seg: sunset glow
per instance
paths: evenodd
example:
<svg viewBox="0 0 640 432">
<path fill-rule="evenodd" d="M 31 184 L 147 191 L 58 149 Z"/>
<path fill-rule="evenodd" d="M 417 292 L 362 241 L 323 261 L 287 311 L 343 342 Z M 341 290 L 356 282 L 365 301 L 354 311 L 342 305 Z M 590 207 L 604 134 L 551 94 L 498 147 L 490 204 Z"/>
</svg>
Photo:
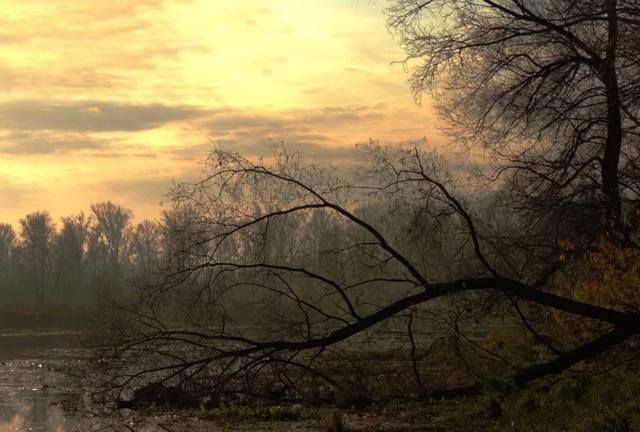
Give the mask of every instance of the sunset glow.
<svg viewBox="0 0 640 432">
<path fill-rule="evenodd" d="M 355 144 L 375 139 L 390 143 L 427 138 L 437 141 L 434 117 L 426 105 L 416 106 L 409 93 L 406 73 L 398 62 L 404 55 L 386 29 L 381 2 L 344 0 L 219 2 L 207 0 L 126 0 L 58 2 L 43 0 L 6 0 L 0 18 L 0 219 L 13 223 L 30 211 L 47 208 L 55 218 L 88 209 L 90 203 L 109 199 L 133 209 L 137 219 L 157 217 L 162 199 L 172 180 L 194 179 L 207 152 L 216 146 L 254 156 L 268 153 L 272 142 L 281 142 L 305 151 L 311 158 L 344 161 Z"/>
</svg>

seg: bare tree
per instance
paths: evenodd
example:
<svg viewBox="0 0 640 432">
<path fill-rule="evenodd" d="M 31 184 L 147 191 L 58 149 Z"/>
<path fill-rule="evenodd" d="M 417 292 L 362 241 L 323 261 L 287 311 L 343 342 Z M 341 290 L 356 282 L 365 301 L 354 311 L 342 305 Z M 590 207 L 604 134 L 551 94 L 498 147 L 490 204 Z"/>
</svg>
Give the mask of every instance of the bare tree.
<svg viewBox="0 0 640 432">
<path fill-rule="evenodd" d="M 36 306 L 44 306 L 52 292 L 52 244 L 55 233 L 55 227 L 48 212 L 44 211 L 29 214 L 20 220 L 20 236 L 21 240 L 20 249 L 24 276 L 29 282 L 33 291 Z"/>
<path fill-rule="evenodd" d="M 86 275 L 86 266 L 91 220 L 83 212 L 76 215 L 62 218 L 62 228 L 56 237 L 54 249 L 56 282 L 60 296 L 64 298 L 65 302 L 80 303 L 86 302 L 88 298 L 88 293 L 84 292 Z"/>
<path fill-rule="evenodd" d="M 232 154 L 217 152 L 209 160 L 210 175 L 197 185 L 183 185 L 173 192 L 175 211 L 198 207 L 199 211 L 182 230 L 193 235 L 185 248 L 178 251 L 185 266 L 171 269 L 161 284 L 145 288 L 141 302 L 130 317 L 137 323 L 129 333 L 118 332 L 122 344 L 109 351 L 114 369 L 108 381 L 119 389 L 142 378 L 169 380 L 202 374 L 215 379 L 209 390 L 216 392 L 240 376 L 249 377 L 273 368 L 293 382 L 300 375 L 316 375 L 338 387 L 342 384 L 323 369 L 336 352 L 367 341 L 367 335 L 377 334 L 373 342 L 380 350 L 395 344 L 382 338 L 380 330 L 406 329 L 401 343 L 415 347 L 406 354 L 416 355 L 415 338 L 416 314 L 424 316 L 423 329 L 437 335 L 442 303 L 455 297 L 454 309 L 469 318 L 475 315 L 469 308 L 502 305 L 506 316 L 517 317 L 528 304 L 603 323 L 604 332 L 566 350 L 550 352 L 548 361 L 511 370 L 506 376 L 518 384 L 561 371 L 629 339 L 640 331 L 640 322 L 634 313 L 593 304 L 552 292 L 550 275 L 563 263 L 559 255 L 545 266 L 527 265 L 528 255 L 520 258 L 498 248 L 482 225 L 476 223 L 470 209 L 452 193 L 438 157 L 415 149 L 389 150 L 375 145 L 363 150 L 364 162 L 358 170 L 356 182 L 348 182 L 333 171 L 305 163 L 299 157 L 283 151 L 269 167 Z M 421 247 L 436 238 L 439 232 L 453 250 L 445 256 L 428 256 Z M 457 271 L 444 271 L 438 264 L 442 259 L 458 261 Z M 132 362 L 151 355 L 153 367 Z M 175 320 L 176 308 L 182 308 L 185 321 Z M 421 222 L 426 219 L 434 226 L 434 236 Z M 424 230 L 422 235 L 405 235 L 408 230 Z M 358 392 L 356 385 L 341 383 L 351 391 Z M 166 292 L 179 302 L 167 303 Z M 365 210 L 376 206 L 383 211 Z"/>
<path fill-rule="evenodd" d="M 442 113 L 455 124 L 467 143 L 479 143 L 497 156 L 499 172 L 511 172 L 511 185 L 521 204 L 546 214 L 551 210 L 569 211 L 577 204 L 587 207 L 580 209 L 623 231 L 622 202 L 635 202 L 637 198 L 638 81 L 640 45 L 637 38 L 639 5 L 636 1 L 614 0 L 550 0 L 534 1 L 512 0 L 452 1 L 430 0 L 395 0 L 387 9 L 389 27 L 396 31 L 412 68 L 411 89 L 418 100 L 425 90 L 435 93 Z M 600 198 L 604 206 L 593 202 Z"/>
<path fill-rule="evenodd" d="M 136 273 L 140 275 L 144 276 L 157 270 L 158 265 L 163 254 L 161 247 L 161 226 L 157 223 L 149 220 L 145 220 L 137 225 L 132 237 L 132 253 L 135 267 L 137 268 Z"/>
<path fill-rule="evenodd" d="M 132 315 L 135 324 L 111 352 L 114 367 L 110 382 L 119 389 L 143 377 L 168 380 L 197 375 L 214 376 L 214 392 L 241 376 L 254 378 L 267 369 L 291 384 L 304 374 L 314 374 L 336 386 L 339 369 L 327 367 L 340 351 L 370 338 L 383 345 L 383 330 L 403 329 L 404 352 L 411 357 L 416 382 L 424 386 L 417 363 L 425 341 L 416 337 L 417 320 L 433 341 L 443 325 L 452 328 L 457 348 L 464 343 L 503 365 L 500 374 L 517 384 L 560 372 L 627 342 L 640 332 L 636 303 L 631 308 L 574 295 L 570 273 L 603 234 L 621 248 L 637 249 L 637 231 L 630 219 L 638 198 L 638 34 L 640 3 L 620 0 L 494 0 L 394 0 L 387 10 L 390 27 L 398 33 L 412 71 L 412 90 L 418 100 L 425 90 L 435 93 L 442 113 L 453 124 L 452 135 L 490 150 L 496 159 L 498 182 L 485 192 L 494 207 L 477 204 L 483 199 L 457 187 L 442 158 L 418 148 L 389 149 L 373 143 L 360 149 L 362 160 L 348 176 L 336 170 L 307 163 L 298 155 L 280 150 L 270 163 L 246 159 L 238 154 L 219 152 L 210 155 L 207 176 L 199 184 L 177 186 L 173 193 L 174 214 L 189 214 L 180 224 L 181 242 L 161 284 L 145 288 Z M 522 366 L 513 363 L 474 340 L 462 327 L 474 320 L 486 321 L 497 315 L 518 324 L 545 349 L 544 355 Z M 556 326 L 556 332 L 565 332 L 562 346 L 552 343 L 540 331 L 541 322 L 568 315 L 583 323 L 599 323 L 585 337 L 574 329 Z M 182 322 L 169 319 L 173 307 L 182 308 L 190 319 Z M 152 353 L 153 367 L 137 366 L 131 361 Z M 480 378 L 484 374 L 466 360 L 466 370 Z M 175 302 L 162 301 L 170 292 Z M 357 389 L 352 381 L 344 387 Z"/>
<path fill-rule="evenodd" d="M 12 226 L 9 224 L 2 223 L 0 226 L 0 288 L 3 292 L 3 297 L 6 296 L 12 283 L 12 279 L 15 273 L 13 267 L 14 249 L 16 245 L 16 234 Z"/>
<path fill-rule="evenodd" d="M 9 224 L 2 223 L 0 226 L 0 265 L 4 269 L 8 264 L 16 239 L 16 234 L 12 226 Z"/>
<path fill-rule="evenodd" d="M 130 255 L 131 239 L 131 225 L 133 214 L 131 210 L 109 202 L 104 202 L 91 205 L 91 210 L 95 219 L 95 225 L 93 228 L 93 238 L 94 248 L 103 249 L 106 254 L 107 265 L 112 279 L 114 280 L 123 276 L 124 267 Z"/>
</svg>

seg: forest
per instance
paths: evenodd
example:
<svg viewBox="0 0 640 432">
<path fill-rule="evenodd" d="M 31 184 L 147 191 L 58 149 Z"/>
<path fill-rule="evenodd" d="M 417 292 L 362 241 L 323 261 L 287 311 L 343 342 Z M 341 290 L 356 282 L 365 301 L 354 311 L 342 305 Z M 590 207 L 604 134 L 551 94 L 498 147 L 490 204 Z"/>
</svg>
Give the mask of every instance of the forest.
<svg viewBox="0 0 640 432">
<path fill-rule="evenodd" d="M 21 218 L 17 230 L 9 223 L 0 223 L 0 303 L 3 308 L 2 326 L 9 327 L 15 325 L 28 327 L 40 318 L 48 317 L 46 321 L 57 325 L 83 327 L 82 322 L 87 320 L 87 311 L 115 297 L 122 299 L 130 297 L 133 293 L 132 286 L 156 267 L 162 256 L 167 240 L 166 233 L 171 220 L 169 213 L 165 213 L 162 223 L 146 220 L 134 224 L 132 210 L 109 202 L 92 204 L 90 214 L 80 213 L 62 218 L 57 224 L 47 211 L 36 211 Z"/>
</svg>

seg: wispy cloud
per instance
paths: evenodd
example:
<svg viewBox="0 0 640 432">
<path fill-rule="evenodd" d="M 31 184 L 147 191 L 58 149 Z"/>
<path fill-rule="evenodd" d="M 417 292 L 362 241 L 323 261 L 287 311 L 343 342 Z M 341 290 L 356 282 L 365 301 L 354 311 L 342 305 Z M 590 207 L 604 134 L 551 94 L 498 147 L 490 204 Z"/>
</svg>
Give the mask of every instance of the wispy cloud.
<svg viewBox="0 0 640 432">
<path fill-rule="evenodd" d="M 39 131 L 14 131 L 0 137 L 0 153 L 8 155 L 22 155 L 20 156 L 75 152 L 88 150 L 97 151 L 102 151 L 111 147 L 113 142 L 107 140 L 103 140 L 83 134 L 62 134 Z"/>
<path fill-rule="evenodd" d="M 333 139 L 323 132 L 338 133 L 346 128 L 357 129 L 368 123 L 382 119 L 384 115 L 373 107 L 362 105 L 338 105 L 313 108 L 292 109 L 279 111 L 249 110 L 230 109 L 226 110 L 219 110 L 203 120 L 202 125 L 212 137 L 225 138 L 252 135 L 267 139 L 287 140 L 293 137 L 306 137 L 311 141 L 329 141 Z"/>
<path fill-rule="evenodd" d="M 88 101 L 64 103 L 37 101 L 21 101 L 0 104 L 0 129 L 37 130 L 52 130 L 92 132 L 117 131 L 138 131 L 156 128 L 172 122 L 195 118 L 201 115 L 201 109 L 185 106 L 170 106 L 159 104 L 148 104 L 140 105 L 94 101 Z"/>
</svg>

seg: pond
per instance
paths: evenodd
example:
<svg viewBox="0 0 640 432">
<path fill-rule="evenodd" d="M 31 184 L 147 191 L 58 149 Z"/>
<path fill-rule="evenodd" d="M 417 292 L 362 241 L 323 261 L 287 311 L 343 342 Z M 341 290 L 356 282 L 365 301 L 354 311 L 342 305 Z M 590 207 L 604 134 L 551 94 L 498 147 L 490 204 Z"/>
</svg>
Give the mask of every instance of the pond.
<svg viewBox="0 0 640 432">
<path fill-rule="evenodd" d="M 55 432 L 84 431 L 94 429 L 86 422 L 90 414 L 82 410 L 83 389 L 69 374 L 87 352 L 75 347 L 76 334 L 45 334 L 15 333 L 13 334 L 0 334 L 0 432 L 17 431 L 48 431 Z M 98 422 L 93 422 L 97 428 Z"/>
<path fill-rule="evenodd" d="M 211 432 L 219 431 L 266 432 L 294 432 L 327 430 L 326 423 L 330 423 L 334 409 L 330 407 L 318 408 L 305 407 L 300 420 L 272 420 L 246 419 L 242 421 L 224 419 L 208 421 L 198 419 L 193 409 L 173 412 L 119 410 L 105 415 L 101 407 L 88 404 L 88 389 L 83 381 L 72 376 L 81 370 L 89 351 L 78 347 L 79 334 L 0 334 L 0 432 L 18 432 L 22 431 L 45 432 Z M 432 407 L 422 406 L 407 410 L 404 404 L 385 406 L 380 409 L 347 412 L 345 418 L 350 430 L 358 431 L 381 430 L 407 431 L 424 430 L 450 430 L 425 428 L 425 421 L 432 422 L 434 417 L 421 415 Z M 410 413 L 418 414 L 415 419 Z"/>
<path fill-rule="evenodd" d="M 82 381 L 72 377 L 73 373 L 78 371 L 88 352 L 77 345 L 78 334 L 0 334 L 0 432 L 32 431 L 37 432 L 95 432 L 101 431 L 126 432 L 193 432 L 238 430 L 249 431 L 286 431 L 307 430 L 308 424 L 241 424 L 232 425 L 198 420 L 191 412 L 147 412 L 143 413 L 126 410 L 115 412 L 108 416 L 97 414 L 101 408 L 88 409 L 87 398 L 88 389 L 83 387 Z"/>
</svg>

